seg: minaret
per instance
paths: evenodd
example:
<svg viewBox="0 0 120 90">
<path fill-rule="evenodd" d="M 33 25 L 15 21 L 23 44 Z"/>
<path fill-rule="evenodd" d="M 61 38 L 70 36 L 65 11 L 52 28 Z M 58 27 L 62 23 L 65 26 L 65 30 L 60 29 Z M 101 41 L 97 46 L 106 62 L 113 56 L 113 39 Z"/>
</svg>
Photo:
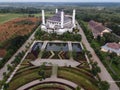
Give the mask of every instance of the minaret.
<svg viewBox="0 0 120 90">
<path fill-rule="evenodd" d="M 58 9 L 56 9 L 56 13 L 58 13 Z"/>
<path fill-rule="evenodd" d="M 42 12 L 42 24 L 45 25 L 45 14 L 43 9 Z"/>
<path fill-rule="evenodd" d="M 64 13 L 65 12 L 61 11 L 61 28 L 63 28 L 64 22 Z"/>
<path fill-rule="evenodd" d="M 76 12 L 74 8 L 73 12 L 72 21 L 74 28 L 75 26 L 75 16 Z"/>
</svg>

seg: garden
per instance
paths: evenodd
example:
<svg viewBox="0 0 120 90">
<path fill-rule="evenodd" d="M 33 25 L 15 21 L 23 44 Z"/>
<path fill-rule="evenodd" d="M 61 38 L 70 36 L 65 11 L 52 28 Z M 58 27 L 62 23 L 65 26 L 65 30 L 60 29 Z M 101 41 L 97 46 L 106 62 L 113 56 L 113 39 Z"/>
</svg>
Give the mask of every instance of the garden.
<svg viewBox="0 0 120 90">
<path fill-rule="evenodd" d="M 42 54 L 42 58 L 45 59 L 69 59 L 70 58 L 69 54 L 68 45 L 67 43 L 48 43 L 45 49 Z"/>
</svg>

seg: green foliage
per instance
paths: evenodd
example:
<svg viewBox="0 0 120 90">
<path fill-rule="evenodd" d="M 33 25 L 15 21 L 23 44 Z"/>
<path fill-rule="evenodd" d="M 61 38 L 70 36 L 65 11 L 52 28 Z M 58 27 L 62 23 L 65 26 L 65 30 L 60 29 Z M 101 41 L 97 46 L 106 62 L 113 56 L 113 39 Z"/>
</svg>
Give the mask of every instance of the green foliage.
<svg viewBox="0 0 120 90">
<path fill-rule="evenodd" d="M 24 43 L 27 38 L 27 36 L 18 36 L 12 39 L 11 40 L 10 44 L 7 49 L 7 50 L 12 49 L 12 50 L 16 50 Z"/>
<path fill-rule="evenodd" d="M 22 70 L 19 72 L 14 75 L 16 76 L 14 76 L 9 84 L 9 88 L 6 90 L 15 90 L 20 87 L 28 83 L 38 79 L 40 78 L 40 75 L 38 74 L 39 68 L 37 67 L 33 67 L 35 68 L 29 68 Z M 49 67 L 45 67 L 44 71 L 45 69 L 45 75 L 47 78 L 50 77 L 51 73 L 51 68 Z"/>
<path fill-rule="evenodd" d="M 74 90 L 81 90 L 81 89 L 78 85 L 77 88 Z"/>
<path fill-rule="evenodd" d="M 9 84 L 7 83 L 5 83 L 4 86 L 4 90 L 7 90 L 9 88 Z"/>
<path fill-rule="evenodd" d="M 26 40 L 28 36 L 18 36 L 12 39 L 11 40 L 9 46 L 7 48 L 7 52 L 4 58 L 2 58 L 4 59 L 0 61 L 0 67 L 1 69 L 4 65 L 11 57 L 21 46 L 25 41 Z"/>
<path fill-rule="evenodd" d="M 88 26 L 87 23 L 86 23 L 81 20 L 79 20 L 79 23 L 84 31 L 89 42 L 92 42 L 93 38 L 94 40 L 92 32 L 89 30 L 87 26 Z"/>
<path fill-rule="evenodd" d="M 105 43 L 110 42 L 120 42 L 120 38 L 116 37 L 114 34 L 110 33 L 107 33 L 103 34 L 103 35 L 105 39 Z"/>
<path fill-rule="evenodd" d="M 57 35 L 56 33 L 52 33 L 50 34 L 45 32 L 41 30 L 38 30 L 35 34 L 35 38 L 38 40 L 58 40 L 71 41 L 81 41 L 81 35 L 77 34 L 72 34 L 74 33 L 67 32 L 61 35 Z"/>
<path fill-rule="evenodd" d="M 39 79 L 45 79 L 46 78 L 45 73 L 45 63 L 43 63 L 40 67 L 38 74 L 39 74 L 41 78 Z"/>
<path fill-rule="evenodd" d="M 100 67 L 99 67 L 97 62 L 93 62 L 91 63 L 92 67 L 92 68 L 91 72 L 94 73 L 92 74 L 96 76 L 97 74 L 101 72 L 101 71 Z"/>
<path fill-rule="evenodd" d="M 82 87 L 86 90 L 88 89 L 93 90 L 99 90 L 97 85 L 97 81 L 93 78 L 86 74 L 80 71 L 79 72 L 79 68 L 78 70 L 74 68 L 64 68 L 66 69 L 62 68 L 59 68 L 58 71 L 58 77 L 71 81 Z"/>
<path fill-rule="evenodd" d="M 8 64 L 7 66 L 7 70 L 10 71 L 14 70 L 13 69 L 13 67 L 12 66 Z"/>
<path fill-rule="evenodd" d="M 104 81 L 100 81 L 100 90 L 109 90 L 110 86 L 108 82 Z"/>
<path fill-rule="evenodd" d="M 0 14 L 0 24 L 2 24 L 10 20 L 18 17 L 22 17 L 24 15 L 22 14 L 9 13 L 8 12 L 5 14 Z"/>
<path fill-rule="evenodd" d="M 108 27 L 112 29 L 113 31 L 112 32 L 120 36 L 120 28 L 119 24 L 118 24 L 111 22 L 112 23 L 108 23 L 107 26 Z"/>
<path fill-rule="evenodd" d="M 77 12 L 77 18 L 81 19 L 88 22 L 88 21 L 92 20 L 91 19 L 96 21 L 101 22 L 104 24 L 109 22 L 120 23 L 120 15 L 119 17 L 120 12 L 115 11 L 119 9 L 120 8 L 107 8 L 100 10 L 99 10 L 96 8 L 88 8 L 90 9 L 86 8 L 88 9 L 82 8 L 84 9 L 79 8 L 81 9 L 77 9 L 78 14 Z"/>
</svg>

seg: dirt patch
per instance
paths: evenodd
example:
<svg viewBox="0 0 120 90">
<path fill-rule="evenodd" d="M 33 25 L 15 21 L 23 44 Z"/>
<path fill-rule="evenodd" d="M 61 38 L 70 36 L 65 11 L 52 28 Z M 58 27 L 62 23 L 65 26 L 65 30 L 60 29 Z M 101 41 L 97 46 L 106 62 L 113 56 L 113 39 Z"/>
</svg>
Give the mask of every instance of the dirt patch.
<svg viewBox="0 0 120 90">
<path fill-rule="evenodd" d="M 0 49 L 0 57 L 4 57 L 6 54 L 6 50 L 4 49 Z"/>
<path fill-rule="evenodd" d="M 22 35 L 26 35 L 32 31 L 39 19 L 34 17 L 30 17 L 28 18 L 19 18 L 12 20 L 0 25 L 0 42 L 2 42 L 12 37 L 13 36 L 20 35 L 24 36 Z"/>
</svg>

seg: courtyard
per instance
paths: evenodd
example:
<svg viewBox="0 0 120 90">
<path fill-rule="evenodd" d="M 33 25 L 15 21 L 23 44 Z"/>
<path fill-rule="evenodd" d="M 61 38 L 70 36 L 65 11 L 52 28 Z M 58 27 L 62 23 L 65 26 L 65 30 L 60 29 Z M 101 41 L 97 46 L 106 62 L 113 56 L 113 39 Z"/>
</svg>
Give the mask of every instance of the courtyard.
<svg viewBox="0 0 120 90">
<path fill-rule="evenodd" d="M 80 42 L 64 41 L 45 41 L 35 40 L 28 50 L 24 59 L 16 73 L 12 79 L 9 84 L 10 85 L 8 89 L 11 90 L 17 90 L 15 89 L 22 90 L 20 89 L 35 90 L 39 89 L 42 90 L 42 89 L 46 90 L 49 88 L 56 90 L 63 89 L 75 90 L 78 86 L 79 87 L 83 90 L 98 90 L 97 88 L 97 84 L 92 85 L 92 83 L 98 82 L 97 81 L 91 73 L 89 65 L 87 61 L 84 53 L 82 52 L 83 48 L 82 44 Z M 14 87 L 10 87 L 14 85 L 16 86 Z"/>
<path fill-rule="evenodd" d="M 82 53 L 82 48 L 84 47 L 82 47 L 80 42 L 63 41 L 43 41 L 45 42 L 41 41 L 34 41 L 34 42 L 31 46 L 28 53 L 27 54 L 26 59 L 29 59 L 31 64 L 36 65 L 34 66 L 39 66 L 43 64 L 44 63 L 46 63 L 47 66 L 52 66 L 50 65 L 57 64 L 59 66 L 71 66 L 75 67 L 78 66 L 83 63 L 87 63 L 87 61 L 85 57 L 84 53 Z"/>
</svg>

